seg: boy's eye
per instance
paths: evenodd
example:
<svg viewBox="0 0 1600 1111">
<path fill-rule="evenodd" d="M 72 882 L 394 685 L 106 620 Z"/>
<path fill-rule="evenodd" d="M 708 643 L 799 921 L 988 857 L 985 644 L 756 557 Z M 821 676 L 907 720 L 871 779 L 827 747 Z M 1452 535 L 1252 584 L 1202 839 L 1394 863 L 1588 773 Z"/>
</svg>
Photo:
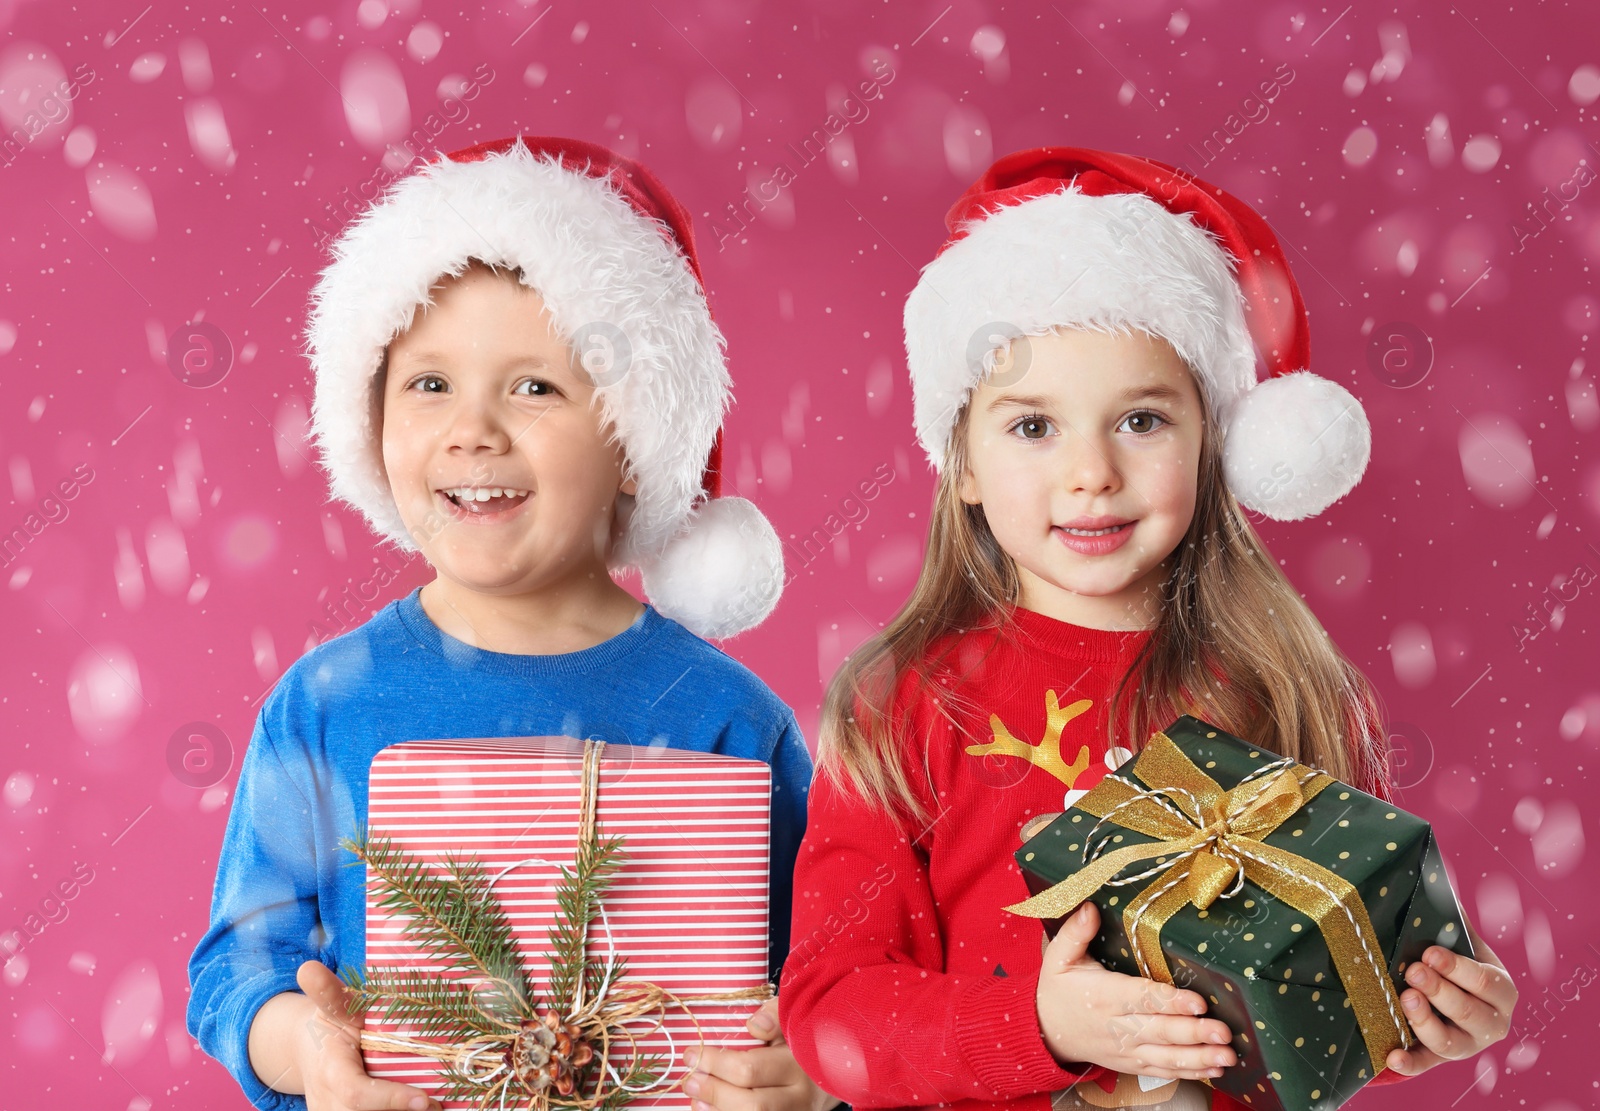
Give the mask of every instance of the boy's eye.
<svg viewBox="0 0 1600 1111">
<path fill-rule="evenodd" d="M 1139 411 L 1128 416 L 1124 423 L 1139 421 L 1143 423 L 1144 427 L 1131 429 L 1136 435 L 1147 435 L 1163 425 L 1169 423 L 1165 418 L 1156 413 L 1149 411 Z M 1150 422 L 1160 422 L 1154 425 Z"/>
<path fill-rule="evenodd" d="M 1046 438 L 1054 431 L 1053 423 L 1047 418 L 1039 416 L 1029 416 L 1021 419 L 1012 426 L 1011 431 L 1026 439 L 1035 440 Z"/>
</svg>

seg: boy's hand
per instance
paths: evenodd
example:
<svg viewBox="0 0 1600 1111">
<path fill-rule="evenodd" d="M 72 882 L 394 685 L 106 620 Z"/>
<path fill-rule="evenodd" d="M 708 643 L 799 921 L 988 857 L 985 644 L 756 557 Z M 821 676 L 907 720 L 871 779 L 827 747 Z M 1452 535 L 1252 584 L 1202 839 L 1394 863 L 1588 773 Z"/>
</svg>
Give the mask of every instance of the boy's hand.
<svg viewBox="0 0 1600 1111">
<path fill-rule="evenodd" d="M 1036 1002 L 1041 1030 L 1052 1056 L 1064 1063 L 1088 1062 L 1126 1073 L 1165 1078 L 1199 1079 L 1220 1076 L 1223 1069 L 1236 1063 L 1230 1028 L 1220 1020 L 1201 1017 L 1207 1006 L 1199 993 L 1109 970 L 1087 955 L 1087 946 L 1099 928 L 1099 911 L 1093 903 L 1086 902 L 1066 918 L 1044 952 Z"/>
<path fill-rule="evenodd" d="M 296 1055 L 309 1111 L 436 1111 L 439 1105 L 418 1088 L 374 1078 L 366 1073 L 358 1045 L 365 1017 L 348 1013 L 349 988 L 320 961 L 304 961 L 296 972 L 298 985 L 315 1007 L 298 1044 Z"/>
<path fill-rule="evenodd" d="M 825 1111 L 842 1102 L 822 1091 L 798 1066 L 779 1029 L 777 999 L 767 1000 L 746 1025 L 752 1035 L 770 1043 L 766 1048 L 740 1049 L 706 1046 L 687 1050 L 682 1057 L 693 1073 L 684 1085 L 684 1092 L 691 1097 L 693 1111 Z"/>
<path fill-rule="evenodd" d="M 1467 931 L 1484 961 L 1463 957 L 1441 946 L 1431 946 L 1404 973 L 1409 987 L 1400 995 L 1406 1016 L 1421 1045 L 1410 1050 L 1393 1049 L 1385 1060 L 1386 1067 L 1402 1075 L 1413 1076 L 1447 1061 L 1468 1058 L 1506 1036 L 1518 993 L 1502 963 L 1469 923 Z"/>
</svg>

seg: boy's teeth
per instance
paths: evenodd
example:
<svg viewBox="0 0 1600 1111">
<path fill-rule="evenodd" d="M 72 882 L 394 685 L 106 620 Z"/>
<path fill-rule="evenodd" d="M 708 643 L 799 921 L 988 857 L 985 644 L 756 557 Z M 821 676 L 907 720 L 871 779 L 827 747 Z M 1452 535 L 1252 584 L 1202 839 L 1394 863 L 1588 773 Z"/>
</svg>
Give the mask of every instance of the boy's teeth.
<svg viewBox="0 0 1600 1111">
<path fill-rule="evenodd" d="M 517 499 L 528 495 L 528 491 L 508 488 L 482 487 L 480 488 L 453 488 L 442 491 L 449 497 L 459 503 L 482 503 L 497 498 Z"/>
</svg>

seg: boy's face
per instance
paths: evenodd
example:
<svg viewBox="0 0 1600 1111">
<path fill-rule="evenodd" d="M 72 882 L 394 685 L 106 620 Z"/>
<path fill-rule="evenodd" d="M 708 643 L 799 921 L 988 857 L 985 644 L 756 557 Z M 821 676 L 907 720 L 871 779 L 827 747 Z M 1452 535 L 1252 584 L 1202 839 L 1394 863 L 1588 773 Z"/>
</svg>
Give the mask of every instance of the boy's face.
<svg viewBox="0 0 1600 1111">
<path fill-rule="evenodd" d="M 429 563 L 442 577 L 480 593 L 504 595 L 532 592 L 570 578 L 604 573 L 619 493 L 633 493 L 621 447 L 610 442 L 590 378 L 571 359 L 569 346 L 556 332 L 540 296 L 511 277 L 476 266 L 435 288 L 433 307 L 419 309 L 410 328 L 390 344 L 383 397 L 382 450 L 389 483 L 402 518 Z"/>
<path fill-rule="evenodd" d="M 1125 628 L 1153 626 L 1163 562 L 1184 538 L 1193 518 L 1201 443 L 1201 399 L 1190 371 L 1168 343 L 1138 331 L 1126 336 L 1062 328 L 1044 336 L 1022 337 L 997 357 L 996 369 L 972 394 L 967 436 L 967 466 L 958 485 L 964 502 L 981 505 L 997 542 L 1017 562 L 1024 606 L 1093 627 Z M 1082 517 L 1132 522 L 1099 538 L 1074 536 L 1065 527 Z"/>
</svg>

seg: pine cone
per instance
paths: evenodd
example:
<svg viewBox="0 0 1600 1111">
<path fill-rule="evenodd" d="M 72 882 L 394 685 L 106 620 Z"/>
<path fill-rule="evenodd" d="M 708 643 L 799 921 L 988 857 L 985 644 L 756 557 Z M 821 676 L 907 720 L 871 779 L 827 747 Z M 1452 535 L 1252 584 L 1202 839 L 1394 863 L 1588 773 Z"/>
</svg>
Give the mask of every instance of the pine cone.
<svg viewBox="0 0 1600 1111">
<path fill-rule="evenodd" d="M 553 1012 L 547 1011 L 539 1018 L 526 1018 L 521 1021 L 521 1029 L 505 1056 L 505 1061 L 530 1094 L 539 1094 L 551 1089 L 563 1097 L 572 1095 L 581 1081 L 581 1070 L 594 1060 L 594 1052 L 576 1025 L 565 1023 Z"/>
</svg>

